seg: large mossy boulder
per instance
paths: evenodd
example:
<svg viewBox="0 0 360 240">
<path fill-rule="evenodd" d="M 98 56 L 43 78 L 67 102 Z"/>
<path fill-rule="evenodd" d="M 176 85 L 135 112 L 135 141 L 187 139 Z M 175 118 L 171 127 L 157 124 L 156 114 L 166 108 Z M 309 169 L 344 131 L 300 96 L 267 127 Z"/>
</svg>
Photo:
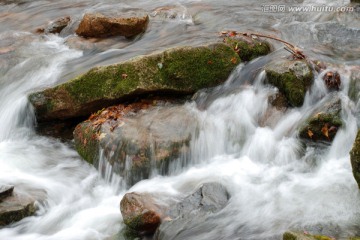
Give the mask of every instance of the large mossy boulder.
<svg viewBox="0 0 360 240">
<path fill-rule="evenodd" d="M 28 97 L 35 109 L 38 121 L 47 121 L 57 119 L 65 119 L 83 116 L 88 116 L 92 113 L 104 107 L 112 105 L 122 100 L 126 100 L 131 99 L 143 94 L 156 93 L 164 93 L 191 94 L 202 88 L 214 86 L 225 81 L 231 72 L 241 60 L 234 50 L 227 45 L 222 43 L 217 43 L 204 46 L 194 47 L 181 47 L 175 48 L 159 53 L 139 57 L 113 65 L 93 68 L 87 73 L 58 86 L 34 93 Z"/>
<path fill-rule="evenodd" d="M 101 38 L 113 36 L 119 36 L 132 37 L 137 35 L 145 31 L 147 27 L 149 20 L 148 15 L 136 15 L 117 17 L 105 16 L 99 13 L 86 13 L 83 17 L 76 31 L 79 36 Z"/>
<path fill-rule="evenodd" d="M 120 203 L 120 209 L 123 219 L 124 223 L 131 229 L 139 233 L 139 235 L 153 234 L 156 230 L 164 217 L 165 211 L 165 207 L 157 204 L 155 198 L 149 194 L 132 192 L 125 194 Z"/>
<path fill-rule="evenodd" d="M 201 186 L 193 193 L 176 204 L 172 205 L 168 210 L 166 220 L 163 221 L 156 232 L 154 238 L 156 240 L 165 240 L 170 239 L 174 240 L 179 239 L 196 239 L 197 235 L 209 230 L 206 228 L 202 228 L 201 225 L 208 220 L 211 219 L 214 214 L 222 210 L 227 204 L 230 196 L 226 188 L 220 183 L 212 182 L 214 183 L 205 183 Z"/>
<path fill-rule="evenodd" d="M 111 107 L 91 116 L 90 119 L 80 124 L 76 127 L 74 132 L 75 146 L 80 155 L 87 161 L 91 163 L 101 171 L 103 171 L 100 165 L 104 165 L 104 162 L 111 165 L 113 172 L 123 177 L 128 185 L 132 185 L 138 181 L 148 178 L 155 171 L 159 174 L 166 175 L 173 164 L 178 167 L 185 165 L 189 152 L 189 145 L 192 133 L 195 132 L 196 120 L 184 106 L 158 100 L 151 100 L 127 105 L 119 105 Z M 98 155 L 101 148 L 102 156 Z"/>
<path fill-rule="evenodd" d="M 360 129 L 357 134 L 356 138 L 351 151 L 350 154 L 351 163 L 354 177 L 360 189 Z"/>
<path fill-rule="evenodd" d="M 290 105 L 294 107 L 298 107 L 302 106 L 307 91 L 313 83 L 313 74 L 311 68 L 308 63 L 304 60 L 278 60 L 272 62 L 265 66 L 265 70 L 267 79 L 267 82 L 273 85 L 279 89 L 279 91 L 285 95 Z"/>
<path fill-rule="evenodd" d="M 341 100 L 338 95 L 334 94 L 330 94 L 313 112 L 307 119 L 304 124 L 300 127 L 299 134 L 300 138 L 312 141 L 317 141 L 332 142 L 338 130 L 343 124 L 341 117 L 341 113 L 342 105 Z"/>
</svg>

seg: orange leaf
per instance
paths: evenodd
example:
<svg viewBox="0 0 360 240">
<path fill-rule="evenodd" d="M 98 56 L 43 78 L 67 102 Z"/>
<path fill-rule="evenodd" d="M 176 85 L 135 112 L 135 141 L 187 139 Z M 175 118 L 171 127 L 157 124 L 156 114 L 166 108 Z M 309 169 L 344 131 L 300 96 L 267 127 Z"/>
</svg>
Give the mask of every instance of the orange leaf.
<svg viewBox="0 0 360 240">
<path fill-rule="evenodd" d="M 232 57 L 231 60 L 232 63 L 235 64 L 237 63 L 237 59 L 234 57 Z"/>
<path fill-rule="evenodd" d="M 328 139 L 329 137 L 329 133 L 328 126 L 326 123 L 321 130 L 321 131 L 325 137 L 326 136 Z"/>
<path fill-rule="evenodd" d="M 314 134 L 313 133 L 310 129 L 309 129 L 307 133 L 310 138 L 312 138 Z"/>
</svg>

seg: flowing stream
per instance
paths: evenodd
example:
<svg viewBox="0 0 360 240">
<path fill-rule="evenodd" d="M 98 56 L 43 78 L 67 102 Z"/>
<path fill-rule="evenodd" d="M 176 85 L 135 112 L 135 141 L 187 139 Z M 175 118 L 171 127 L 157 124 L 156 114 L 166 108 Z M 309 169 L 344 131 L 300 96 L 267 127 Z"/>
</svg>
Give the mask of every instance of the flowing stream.
<svg viewBox="0 0 360 240">
<path fill-rule="evenodd" d="M 1 0 L 0 8 L 0 183 L 16 185 L 19 192 L 46 191 L 46 199 L 37 203 L 39 209 L 34 216 L 26 218 L 0 230 L 0 240 L 78 240 L 105 239 L 115 234 L 124 227 L 119 209 L 119 201 L 125 193 L 131 191 L 144 191 L 174 198 L 188 194 L 203 182 L 216 181 L 223 183 L 232 196 L 228 205 L 216 216 L 196 227 L 192 239 L 280 239 L 284 231 L 295 228 L 303 229 L 308 228 L 340 238 L 360 233 L 360 195 L 351 170 L 349 153 L 357 132 L 359 105 L 348 98 L 349 78 L 352 70 L 360 65 L 360 12 L 277 12 L 273 13 L 261 11 L 270 1 L 220 0 L 182 0 L 171 3 L 165 1 L 125 0 L 121 1 L 67 0 L 58 1 L 44 0 Z M 218 32 L 228 29 L 259 32 L 276 35 L 303 48 L 308 56 L 331 63 L 331 67 L 339 71 L 342 76 L 342 89 L 340 94 L 343 104 L 342 117 L 345 123 L 330 146 L 304 149 L 296 134 L 296 130 L 301 122 L 316 106 L 327 98 L 327 93 L 320 76 L 315 76 L 315 82 L 302 107 L 289 110 L 284 113 L 276 112 L 267 118 L 268 95 L 276 90 L 263 84 L 264 72 L 260 68 L 269 61 L 289 55 L 279 43 L 274 42 L 275 52 L 245 65 L 239 65 L 227 82 L 193 102 L 187 102 L 183 107 L 196 117 L 198 131 L 191 141 L 191 157 L 186 167 L 173 169 L 169 176 L 154 175 L 151 179 L 141 181 L 127 190 L 117 180 L 111 183 L 102 177 L 95 168 L 81 159 L 70 142 L 63 142 L 55 138 L 40 136 L 35 132 L 36 120 L 32 109 L 27 100 L 27 95 L 31 92 L 63 82 L 97 65 L 109 64 L 135 56 L 179 45 L 194 45 L 217 39 Z M 71 33 L 85 12 L 99 11 L 120 13 L 128 10 L 141 11 L 145 9 L 151 14 L 149 27 L 144 36 L 131 40 L 117 38 L 95 41 L 82 40 Z M 72 16 L 73 22 L 59 35 L 40 35 L 35 33 L 35 29 L 59 17 Z M 313 5 L 346 6 L 350 1 L 310 0 L 275 0 L 270 3 L 290 6 L 306 6 Z M 162 6 L 172 6 L 177 13 L 176 17 L 155 16 L 154 11 Z"/>
</svg>

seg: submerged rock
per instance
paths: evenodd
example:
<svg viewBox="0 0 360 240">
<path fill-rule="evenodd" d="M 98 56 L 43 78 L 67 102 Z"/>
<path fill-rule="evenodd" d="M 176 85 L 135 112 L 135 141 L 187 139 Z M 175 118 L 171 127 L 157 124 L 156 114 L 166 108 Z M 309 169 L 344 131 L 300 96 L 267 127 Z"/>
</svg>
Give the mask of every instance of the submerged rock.
<svg viewBox="0 0 360 240">
<path fill-rule="evenodd" d="M 99 13 L 88 13 L 84 15 L 84 16 L 76 32 L 79 36 L 88 37 L 102 38 L 112 36 L 119 36 L 132 37 L 137 35 L 145 31 L 147 27 L 149 20 L 148 15 L 136 16 L 112 17 L 108 17 L 103 15 Z"/>
<path fill-rule="evenodd" d="M 179 158 L 186 159 L 189 149 L 189 142 L 192 134 L 195 130 L 196 120 L 183 106 L 178 106 L 158 100 L 151 100 L 127 105 L 121 105 L 110 107 L 92 116 L 89 120 L 82 123 L 77 126 L 74 132 L 75 146 L 80 155 L 87 161 L 99 168 L 99 148 L 102 148 L 102 161 L 105 161 L 112 166 L 113 171 L 125 179 L 128 185 L 132 185 L 138 181 L 149 177 L 152 171 L 156 171 L 160 174 L 167 174 L 172 165 L 179 166 L 185 165 L 186 161 L 178 161 Z"/>
<path fill-rule="evenodd" d="M 360 98 L 360 68 L 357 68 L 353 70 L 350 78 L 349 90 L 348 94 L 349 98 L 355 102 L 357 102 Z"/>
<path fill-rule="evenodd" d="M 334 238 L 326 236 L 318 235 L 312 235 L 305 233 L 294 232 L 288 231 L 283 234 L 283 240 L 334 240 Z"/>
<path fill-rule="evenodd" d="M 35 203 L 35 199 L 32 198 L 18 193 L 15 193 L 11 195 L 0 201 L 0 226 L 4 226 L 20 220 L 26 217 L 30 216 L 34 214 L 36 210 Z"/>
<path fill-rule="evenodd" d="M 195 47 L 181 47 L 175 48 L 159 53 L 139 57 L 113 65 L 101 67 L 96 67 L 84 74 L 63 84 L 30 95 L 29 98 L 35 109 L 38 121 L 47 121 L 57 119 L 65 119 L 83 116 L 89 116 L 92 112 L 120 101 L 135 98 L 142 94 L 156 93 L 159 94 L 164 93 L 191 94 L 202 88 L 214 86 L 226 80 L 230 73 L 240 61 L 238 55 L 228 46 L 221 43 Z"/>
<path fill-rule="evenodd" d="M 301 138 L 313 141 L 319 141 L 332 142 L 338 130 L 343 124 L 341 117 L 341 112 L 342 106 L 341 99 L 336 95 L 330 95 L 329 97 L 330 101 L 326 102 L 315 110 L 313 114 L 308 118 L 300 129 L 299 134 Z"/>
<path fill-rule="evenodd" d="M 309 65 L 306 61 L 302 60 L 279 60 L 271 63 L 265 66 L 265 70 L 268 83 L 269 83 L 277 87 L 281 93 L 285 95 L 290 105 L 294 107 L 299 107 L 303 104 L 306 92 L 309 89 L 313 82 L 313 74 L 311 69 Z"/>
<path fill-rule="evenodd" d="M 207 231 L 206 229 L 196 228 L 199 226 L 214 214 L 218 212 L 226 206 L 229 199 L 229 195 L 226 188 L 222 185 L 218 183 L 205 183 L 192 194 L 170 208 L 167 214 L 167 221 L 163 221 L 155 234 L 154 239 L 158 240 L 173 239 L 171 240 L 180 239 L 188 239 L 192 238 L 196 239 L 196 233 L 203 231 Z"/>
<path fill-rule="evenodd" d="M 360 188 L 360 129 L 357 134 L 356 138 L 351 151 L 350 152 L 350 156 L 353 173 L 354 177 Z"/>
<path fill-rule="evenodd" d="M 43 28 L 39 28 L 35 31 L 38 33 L 50 33 L 54 34 L 59 33 L 66 27 L 68 26 L 71 20 L 72 19 L 68 16 L 66 17 L 60 18 L 50 23 L 47 27 Z"/>
<path fill-rule="evenodd" d="M 156 203 L 154 197 L 149 194 L 132 192 L 125 194 L 120 203 L 120 210 L 123 217 L 124 223 L 130 228 L 142 234 L 150 234 L 154 233 L 160 224 L 165 212 L 165 208 Z"/>
</svg>

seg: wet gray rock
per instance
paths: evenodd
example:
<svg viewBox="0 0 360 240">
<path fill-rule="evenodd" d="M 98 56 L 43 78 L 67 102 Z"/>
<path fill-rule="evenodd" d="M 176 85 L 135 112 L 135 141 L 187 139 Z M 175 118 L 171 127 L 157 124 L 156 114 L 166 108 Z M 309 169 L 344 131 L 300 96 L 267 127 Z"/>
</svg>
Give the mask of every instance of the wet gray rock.
<svg viewBox="0 0 360 240">
<path fill-rule="evenodd" d="M 187 164 L 186 160 L 189 153 L 189 146 L 191 135 L 195 130 L 196 124 L 196 120 L 184 106 L 180 105 L 175 105 L 161 101 L 155 101 L 148 103 L 137 103 L 129 105 L 119 105 L 111 107 L 99 112 L 99 114 L 80 124 L 76 127 L 74 132 L 75 146 L 80 155 L 87 161 L 97 167 L 99 167 L 99 148 L 103 149 L 102 159 L 112 166 L 113 171 L 125 179 L 126 183 L 130 186 L 141 180 L 149 177 L 152 171 L 157 171 L 157 174 L 167 175 L 170 168 L 181 167 Z M 98 169 L 102 172 L 104 169 Z"/>
<path fill-rule="evenodd" d="M 120 210 L 123 217 L 124 222 L 129 228 L 138 232 L 141 234 L 150 234 L 154 233 L 160 224 L 165 212 L 165 207 L 161 206 L 157 204 L 155 198 L 149 194 L 143 193 L 137 193 L 133 192 L 125 194 L 120 203 Z"/>
<path fill-rule="evenodd" d="M 12 195 L 14 188 L 14 186 L 6 185 L 1 185 L 0 188 L 0 202 L 3 199 L 8 197 Z"/>
<path fill-rule="evenodd" d="M 167 221 L 163 221 L 155 234 L 154 238 L 157 240 L 173 239 L 171 240 L 182 239 L 191 239 L 199 231 L 201 231 L 201 228 L 197 229 L 201 224 L 225 207 L 230 197 L 225 187 L 219 183 L 205 183 L 192 194 L 170 208 L 168 212 Z"/>
<path fill-rule="evenodd" d="M 279 89 L 279 91 L 285 95 L 287 99 L 289 104 L 294 107 L 299 107 L 303 104 L 306 92 L 309 89 L 313 82 L 313 74 L 311 68 L 308 63 L 304 60 L 284 60 L 280 60 L 274 61 L 265 66 L 265 70 L 268 83 L 272 84 Z"/>
<path fill-rule="evenodd" d="M 13 195 L 7 197 L 0 202 L 0 226 L 4 226 L 20 220 L 26 217 L 30 216 L 34 214 L 36 210 L 35 203 L 35 199 L 26 195 L 18 193 L 15 192 Z"/>
</svg>

